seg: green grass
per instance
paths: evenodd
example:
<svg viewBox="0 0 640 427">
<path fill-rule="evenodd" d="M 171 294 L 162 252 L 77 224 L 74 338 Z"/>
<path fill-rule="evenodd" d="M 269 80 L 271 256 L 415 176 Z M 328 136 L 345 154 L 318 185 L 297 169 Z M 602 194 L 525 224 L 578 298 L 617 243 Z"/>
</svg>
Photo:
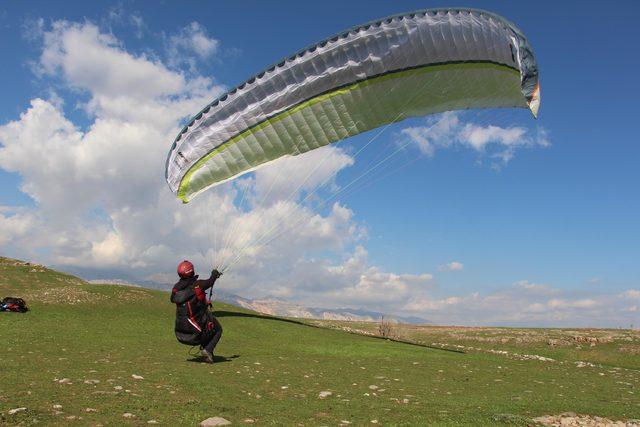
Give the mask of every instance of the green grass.
<svg viewBox="0 0 640 427">
<path fill-rule="evenodd" d="M 0 259 L 0 295 L 23 296 L 32 308 L 27 315 L 0 313 L 0 423 L 59 425 L 73 423 L 84 425 L 145 424 L 152 419 L 166 425 L 194 425 L 211 416 L 222 416 L 237 425 L 249 418 L 262 425 L 339 425 L 343 419 L 362 426 L 376 420 L 383 425 L 525 425 L 531 417 L 568 411 L 619 419 L 640 418 L 640 371 L 613 366 L 637 367 L 637 355 L 627 360 L 612 356 L 607 367 L 578 368 L 572 361 L 554 353 L 557 362 L 518 360 L 481 351 L 471 351 L 464 354 L 391 342 L 260 315 L 223 304 L 215 305 L 225 332 L 216 354 L 239 357 L 212 365 L 189 361 L 188 348 L 177 343 L 172 332 L 174 308 L 168 301 L 168 293 L 120 286 L 89 285 L 76 278 L 46 269 Z M 25 406 L 27 410 L 9 416 L 8 410 Z M 333 394 L 322 400 L 318 396 L 322 390 Z M 135 418 L 123 418 L 123 413 L 135 414 Z M 140 375 L 145 378 L 137 381 L 131 375 Z"/>
<path fill-rule="evenodd" d="M 532 354 L 555 359 L 564 362 L 587 362 L 598 365 L 635 370 L 640 370 L 640 331 L 624 329 L 558 329 L 521 328 L 463 327 L 452 327 L 409 325 L 394 325 L 394 333 L 403 339 L 426 344 L 443 343 L 447 347 L 454 348 L 458 346 L 479 348 L 483 350 L 497 349 L 519 354 Z M 348 328 L 375 334 L 378 324 L 366 322 L 315 321 L 317 325 L 339 329 Z"/>
</svg>

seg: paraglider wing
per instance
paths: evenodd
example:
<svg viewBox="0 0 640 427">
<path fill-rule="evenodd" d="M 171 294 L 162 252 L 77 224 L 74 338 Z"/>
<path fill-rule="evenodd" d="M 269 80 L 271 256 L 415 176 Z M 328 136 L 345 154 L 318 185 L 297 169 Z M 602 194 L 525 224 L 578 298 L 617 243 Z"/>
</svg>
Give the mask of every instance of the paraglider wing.
<svg viewBox="0 0 640 427">
<path fill-rule="evenodd" d="M 281 157 L 303 153 L 366 131 L 411 117 L 461 109 L 513 107 L 530 108 L 535 117 L 539 104 L 538 70 L 531 48 L 522 33 L 510 22 L 489 12 L 467 9 L 433 9 L 388 18 L 356 27 L 296 53 L 260 73 L 218 98 L 195 116 L 177 137 L 167 158 L 166 179 L 172 191 L 186 203 L 197 194 L 211 186 L 227 181 Z"/>
</svg>

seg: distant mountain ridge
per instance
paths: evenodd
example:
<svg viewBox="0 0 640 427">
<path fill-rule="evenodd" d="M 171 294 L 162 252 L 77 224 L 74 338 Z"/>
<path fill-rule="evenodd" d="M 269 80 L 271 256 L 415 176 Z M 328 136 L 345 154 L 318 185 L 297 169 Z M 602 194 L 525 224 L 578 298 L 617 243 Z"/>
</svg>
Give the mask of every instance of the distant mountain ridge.
<svg viewBox="0 0 640 427">
<path fill-rule="evenodd" d="M 329 320 L 356 321 L 379 321 L 382 316 L 394 319 L 401 323 L 422 324 L 434 324 L 431 321 L 417 317 L 411 317 L 395 316 L 391 314 L 362 309 L 350 308 L 338 308 L 334 309 L 309 307 L 292 302 L 269 296 L 257 299 L 246 298 L 224 291 L 214 290 L 214 300 L 255 311 L 264 314 L 282 317 L 290 317 Z M 108 284 L 150 288 L 164 290 L 169 290 L 171 285 L 146 281 L 135 284 L 125 280 L 115 279 L 101 280 L 90 280 L 89 282 L 95 284 Z"/>
<path fill-rule="evenodd" d="M 423 318 L 415 317 L 410 317 L 396 316 L 385 313 L 362 309 L 348 308 L 340 308 L 332 309 L 324 308 L 308 307 L 295 303 L 276 298 L 270 297 L 258 299 L 248 299 L 230 293 L 219 291 L 214 291 L 215 300 L 270 315 L 282 317 L 289 317 L 331 320 L 356 321 L 378 321 L 383 316 L 394 319 L 402 323 L 421 324 L 429 324 L 433 323 Z"/>
</svg>

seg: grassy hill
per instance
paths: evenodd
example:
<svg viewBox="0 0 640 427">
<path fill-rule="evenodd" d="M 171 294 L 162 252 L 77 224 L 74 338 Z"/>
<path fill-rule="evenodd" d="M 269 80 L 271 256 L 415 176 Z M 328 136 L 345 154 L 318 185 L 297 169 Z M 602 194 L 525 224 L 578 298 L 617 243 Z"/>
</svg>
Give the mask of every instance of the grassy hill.
<svg viewBox="0 0 640 427">
<path fill-rule="evenodd" d="M 273 318 L 218 303 L 216 310 L 225 331 L 217 355 L 236 358 L 210 365 L 195 362 L 187 347 L 177 344 L 172 331 L 174 310 L 165 292 L 120 286 L 90 285 L 77 278 L 41 267 L 0 257 L 0 296 L 22 296 L 32 308 L 28 314 L 0 313 L 0 424 L 91 425 L 142 425 L 152 421 L 166 425 L 195 425 L 207 418 L 220 415 L 235 424 L 336 425 L 351 423 L 355 425 L 493 425 L 497 424 L 526 425 L 534 417 L 571 411 L 617 419 L 640 418 L 640 374 L 636 355 L 609 358 L 606 365 L 580 366 L 565 353 L 545 353 L 555 361 L 522 358 L 486 351 L 469 340 L 465 354 L 410 345 L 350 334 L 340 330 L 316 327 L 288 319 Z M 464 340 L 442 334 L 440 344 L 453 348 Z M 630 333 L 629 347 L 640 344 L 640 338 Z"/>
</svg>

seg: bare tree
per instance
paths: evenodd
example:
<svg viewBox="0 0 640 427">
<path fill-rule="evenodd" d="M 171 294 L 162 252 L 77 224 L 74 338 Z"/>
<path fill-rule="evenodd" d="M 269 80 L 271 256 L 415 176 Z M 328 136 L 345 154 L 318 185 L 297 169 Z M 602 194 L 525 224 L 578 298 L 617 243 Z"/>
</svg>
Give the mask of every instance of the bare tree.
<svg viewBox="0 0 640 427">
<path fill-rule="evenodd" d="M 391 321 L 385 319 L 384 315 L 382 315 L 378 324 L 378 335 L 385 338 L 395 338 L 396 335 L 395 332 L 393 325 Z"/>
</svg>

